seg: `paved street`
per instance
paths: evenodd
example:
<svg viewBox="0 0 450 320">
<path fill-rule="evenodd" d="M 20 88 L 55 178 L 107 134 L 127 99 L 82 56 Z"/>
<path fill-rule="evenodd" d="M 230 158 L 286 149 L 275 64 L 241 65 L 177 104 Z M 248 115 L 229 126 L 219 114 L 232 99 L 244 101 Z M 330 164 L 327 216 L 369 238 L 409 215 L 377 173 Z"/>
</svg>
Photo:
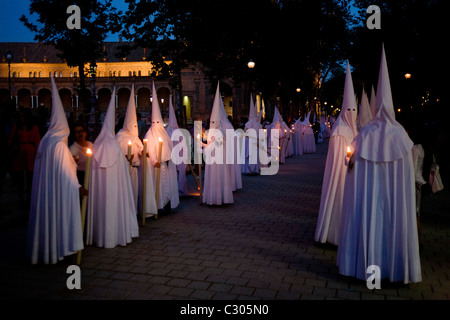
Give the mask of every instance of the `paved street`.
<svg viewBox="0 0 450 320">
<path fill-rule="evenodd" d="M 0 296 L 7 299 L 102 299 L 139 300 L 143 299 L 162 300 L 305 300 L 309 299 L 366 300 L 405 300 L 450 300 L 450 224 L 448 187 L 436 195 L 429 195 L 423 200 L 422 245 L 421 255 L 423 278 L 422 283 L 406 285 L 382 282 L 381 290 L 368 290 L 365 282 L 340 276 L 335 263 L 337 248 L 329 245 L 318 245 L 314 239 L 327 146 L 327 142 L 317 145 L 317 153 L 288 158 L 276 176 L 243 176 L 243 189 L 234 193 L 235 204 L 221 207 L 210 207 L 200 204 L 197 196 L 182 198 L 178 208 L 160 216 L 158 220 L 148 219 L 145 227 L 140 227 L 140 236 L 127 246 L 110 249 L 88 247 L 84 250 L 81 268 L 81 290 L 70 290 L 66 287 L 67 267 L 75 262 L 70 257 L 55 265 L 30 265 L 25 261 L 26 218 L 3 224 L 0 230 L 1 273 Z"/>
</svg>

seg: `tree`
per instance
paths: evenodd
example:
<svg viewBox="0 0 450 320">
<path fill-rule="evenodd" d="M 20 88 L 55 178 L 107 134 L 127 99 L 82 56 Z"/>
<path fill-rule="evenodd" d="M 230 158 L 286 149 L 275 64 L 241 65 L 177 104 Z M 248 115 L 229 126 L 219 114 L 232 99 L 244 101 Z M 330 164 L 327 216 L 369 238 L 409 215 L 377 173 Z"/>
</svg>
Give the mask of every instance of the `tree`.
<svg viewBox="0 0 450 320">
<path fill-rule="evenodd" d="M 127 0 L 130 9 L 123 16 L 123 34 L 137 46 L 150 48 L 150 59 L 153 63 L 156 76 L 170 78 L 175 88 L 181 88 L 179 74 L 186 65 L 201 63 L 214 88 L 218 80 L 231 79 L 236 87 L 246 83 L 254 82 L 256 90 L 263 92 L 266 97 L 279 96 L 286 106 L 296 93 L 295 89 L 300 86 L 306 98 L 312 100 L 320 91 L 321 77 L 327 77 L 345 58 L 350 36 L 348 25 L 350 20 L 349 7 L 349 0 L 278 0 L 197 0 L 193 1 L 171 0 Z M 247 64 L 251 58 L 257 64 L 250 74 Z M 164 58 L 170 57 L 171 64 L 165 63 Z"/>
<path fill-rule="evenodd" d="M 20 19 L 24 24 L 28 28 L 35 33 L 35 40 L 54 47 L 60 52 L 59 57 L 66 62 L 69 67 L 78 67 L 78 72 L 80 76 L 80 95 L 84 99 L 83 103 L 85 108 L 90 106 L 89 100 L 86 98 L 85 65 L 89 63 L 93 63 L 100 58 L 104 56 L 103 43 L 109 32 L 116 32 L 118 28 L 117 23 L 119 14 L 112 5 L 112 0 L 84 0 L 76 1 L 81 13 L 81 29 L 69 29 L 67 26 L 67 20 L 69 16 L 66 12 L 68 7 L 74 4 L 73 0 L 31 0 L 29 9 L 30 17 L 22 15 Z M 32 21 L 32 14 L 37 14 L 36 22 Z M 89 108 L 85 109 L 85 113 L 89 112 Z"/>
</svg>

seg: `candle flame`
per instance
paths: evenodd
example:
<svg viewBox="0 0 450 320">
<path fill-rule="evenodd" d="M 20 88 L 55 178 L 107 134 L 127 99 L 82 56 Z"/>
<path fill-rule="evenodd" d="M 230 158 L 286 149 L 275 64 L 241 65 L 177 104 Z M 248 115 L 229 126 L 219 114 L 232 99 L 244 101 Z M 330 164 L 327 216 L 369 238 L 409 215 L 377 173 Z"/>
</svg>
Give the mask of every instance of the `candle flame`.
<svg viewBox="0 0 450 320">
<path fill-rule="evenodd" d="M 159 138 L 159 142 L 163 142 L 162 138 L 160 136 Z"/>
<path fill-rule="evenodd" d="M 198 134 L 197 137 L 197 139 L 200 139 L 200 134 Z"/>
<path fill-rule="evenodd" d="M 92 153 L 92 151 L 89 147 L 86 151 L 86 154 L 91 155 Z"/>
<path fill-rule="evenodd" d="M 147 143 L 148 140 L 147 139 L 143 139 L 143 143 Z"/>
<path fill-rule="evenodd" d="M 132 143 L 130 139 L 128 142 L 128 145 L 132 145 Z"/>
<path fill-rule="evenodd" d="M 351 153 L 351 150 L 349 146 L 347 146 L 347 152 L 350 153 Z"/>
</svg>

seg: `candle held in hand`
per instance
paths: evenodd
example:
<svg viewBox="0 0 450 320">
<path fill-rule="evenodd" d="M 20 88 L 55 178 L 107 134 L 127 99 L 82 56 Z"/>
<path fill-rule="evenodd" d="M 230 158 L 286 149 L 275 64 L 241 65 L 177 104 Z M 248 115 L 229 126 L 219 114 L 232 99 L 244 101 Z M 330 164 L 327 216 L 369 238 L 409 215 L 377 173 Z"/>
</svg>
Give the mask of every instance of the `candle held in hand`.
<svg viewBox="0 0 450 320">
<path fill-rule="evenodd" d="M 351 150 L 349 146 L 347 146 L 347 157 L 350 158 L 352 154 Z"/>
<path fill-rule="evenodd" d="M 129 139 L 128 146 L 128 150 L 127 159 L 130 160 L 131 158 L 131 150 L 132 144 L 130 140 Z"/>
</svg>

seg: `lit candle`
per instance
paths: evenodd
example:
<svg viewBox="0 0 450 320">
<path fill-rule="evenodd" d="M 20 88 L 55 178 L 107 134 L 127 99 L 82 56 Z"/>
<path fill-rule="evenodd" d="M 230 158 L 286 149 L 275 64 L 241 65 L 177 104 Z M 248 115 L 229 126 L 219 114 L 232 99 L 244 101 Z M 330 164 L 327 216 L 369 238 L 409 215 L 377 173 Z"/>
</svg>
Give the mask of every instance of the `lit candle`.
<svg viewBox="0 0 450 320">
<path fill-rule="evenodd" d="M 142 202 L 141 200 L 142 208 L 141 212 L 142 218 L 142 225 L 145 226 L 146 212 L 145 213 L 146 203 L 146 178 L 147 150 L 147 144 L 148 140 L 147 139 L 143 139 L 143 149 L 142 170 Z"/>
<path fill-rule="evenodd" d="M 347 157 L 350 158 L 352 154 L 351 150 L 349 146 L 347 146 Z"/>
<path fill-rule="evenodd" d="M 92 156 L 92 151 L 89 147 L 86 151 L 86 164 L 84 182 L 84 187 L 87 191 L 88 188 L 90 175 L 91 162 Z"/>
<path fill-rule="evenodd" d="M 199 188 L 198 186 L 199 192 L 200 203 L 201 205 L 203 201 L 202 200 L 202 159 L 200 155 L 198 163 L 199 184 Z M 198 134 L 197 137 L 199 144 L 200 149 L 201 147 L 200 134 Z"/>
<path fill-rule="evenodd" d="M 160 182 L 160 167 L 158 168 L 157 169 L 156 186 L 156 190 L 155 194 L 157 209 L 159 209 L 159 200 Z M 162 151 L 163 141 L 161 137 L 159 137 L 159 146 L 158 157 L 157 161 L 161 167 L 161 162 Z M 158 215 L 156 213 L 155 217 L 157 220 Z"/>
<path fill-rule="evenodd" d="M 84 180 L 83 184 L 83 188 L 87 190 L 88 190 L 89 186 L 89 182 L 90 176 L 91 166 L 92 152 L 90 148 L 89 147 L 86 151 L 86 163 Z M 81 217 L 82 233 L 84 233 L 85 220 L 86 214 L 87 200 L 87 196 L 83 196 L 82 198 L 81 209 Z M 79 265 L 81 262 L 81 252 L 83 251 L 79 250 L 77 254 L 77 264 Z"/>
<path fill-rule="evenodd" d="M 128 142 L 128 151 L 127 158 L 130 162 L 131 158 L 131 148 L 132 144 L 130 140 Z"/>
</svg>

